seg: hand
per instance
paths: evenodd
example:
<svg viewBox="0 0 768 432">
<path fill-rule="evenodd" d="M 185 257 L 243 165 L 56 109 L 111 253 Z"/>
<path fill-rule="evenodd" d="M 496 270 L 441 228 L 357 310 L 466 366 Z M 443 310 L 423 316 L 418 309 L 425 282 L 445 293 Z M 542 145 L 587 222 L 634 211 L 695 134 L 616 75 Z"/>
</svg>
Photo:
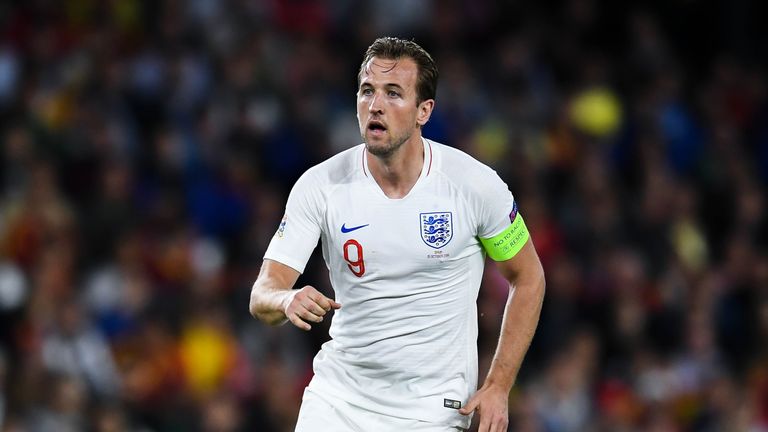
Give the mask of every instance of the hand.
<svg viewBox="0 0 768 432">
<path fill-rule="evenodd" d="M 492 385 L 484 385 L 481 389 L 477 391 L 465 406 L 458 411 L 462 414 L 467 416 L 476 410 L 480 420 L 478 432 L 506 432 L 508 427 L 508 410 L 509 392 Z"/>
<path fill-rule="evenodd" d="M 300 289 L 292 291 L 286 298 L 284 304 L 284 312 L 287 319 L 297 327 L 307 331 L 311 329 L 309 322 L 313 322 L 317 323 L 322 322 L 323 318 L 328 311 L 341 308 L 342 305 L 325 296 L 314 288 L 310 286 L 306 286 Z"/>
</svg>

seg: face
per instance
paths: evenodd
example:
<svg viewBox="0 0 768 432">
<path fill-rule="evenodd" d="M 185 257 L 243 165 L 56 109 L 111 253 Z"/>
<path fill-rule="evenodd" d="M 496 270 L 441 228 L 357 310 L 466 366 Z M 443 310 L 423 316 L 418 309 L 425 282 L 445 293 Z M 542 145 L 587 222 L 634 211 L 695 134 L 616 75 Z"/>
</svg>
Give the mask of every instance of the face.
<svg viewBox="0 0 768 432">
<path fill-rule="evenodd" d="M 392 155 L 406 142 L 428 121 L 434 103 L 432 99 L 417 104 L 417 86 L 418 68 L 415 62 L 409 58 L 394 60 L 374 57 L 364 67 L 360 77 L 360 84 L 357 95 L 357 114 L 361 135 L 368 151 L 374 155 L 384 157 Z"/>
</svg>

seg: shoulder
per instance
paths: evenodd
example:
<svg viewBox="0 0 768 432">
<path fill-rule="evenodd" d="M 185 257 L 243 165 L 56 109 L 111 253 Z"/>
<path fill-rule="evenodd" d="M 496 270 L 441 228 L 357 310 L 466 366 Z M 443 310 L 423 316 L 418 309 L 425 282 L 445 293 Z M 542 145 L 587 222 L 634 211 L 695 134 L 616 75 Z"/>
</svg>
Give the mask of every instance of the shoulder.
<svg viewBox="0 0 768 432">
<path fill-rule="evenodd" d="M 341 152 L 318 164 L 307 170 L 300 178 L 295 185 L 298 186 L 316 189 L 343 183 L 356 174 L 362 169 L 362 158 L 364 145 L 360 144 Z"/>
<path fill-rule="evenodd" d="M 472 193 L 481 192 L 488 189 L 497 187 L 501 185 L 507 186 L 492 168 L 483 163 L 466 153 L 460 150 L 434 141 L 428 140 L 435 153 L 436 170 L 441 177 L 453 184 L 460 189 Z"/>
</svg>

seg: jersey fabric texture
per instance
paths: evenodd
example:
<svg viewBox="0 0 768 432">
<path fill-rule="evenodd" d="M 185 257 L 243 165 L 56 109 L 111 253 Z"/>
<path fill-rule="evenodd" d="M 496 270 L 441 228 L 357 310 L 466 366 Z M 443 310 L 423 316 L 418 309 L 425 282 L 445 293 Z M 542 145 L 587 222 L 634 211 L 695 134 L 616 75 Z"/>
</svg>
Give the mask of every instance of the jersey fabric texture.
<svg viewBox="0 0 768 432">
<path fill-rule="evenodd" d="M 314 376 L 308 388 L 315 393 L 344 400 L 353 405 L 390 416 L 468 428 L 471 419 L 458 413 L 458 407 L 465 405 L 477 386 L 477 336 L 476 301 L 484 266 L 485 255 L 479 238 L 492 238 L 510 226 L 510 211 L 515 207 L 513 197 L 504 181 L 491 169 L 457 149 L 424 139 L 424 163 L 420 177 L 406 197 L 391 200 L 383 193 L 368 169 L 364 144 L 353 147 L 308 170 L 296 183 L 287 201 L 285 215 L 264 256 L 302 272 L 319 238 L 335 295 L 342 308 L 336 311 L 330 329 L 331 340 L 324 344 L 314 360 Z"/>
<path fill-rule="evenodd" d="M 407 419 L 385 415 L 355 406 L 342 399 L 334 398 L 329 395 L 317 395 L 309 389 L 306 389 L 303 396 L 301 408 L 294 432 L 317 432 L 318 430 L 332 432 L 453 432 L 462 432 L 467 429 L 412 419 Z"/>
</svg>

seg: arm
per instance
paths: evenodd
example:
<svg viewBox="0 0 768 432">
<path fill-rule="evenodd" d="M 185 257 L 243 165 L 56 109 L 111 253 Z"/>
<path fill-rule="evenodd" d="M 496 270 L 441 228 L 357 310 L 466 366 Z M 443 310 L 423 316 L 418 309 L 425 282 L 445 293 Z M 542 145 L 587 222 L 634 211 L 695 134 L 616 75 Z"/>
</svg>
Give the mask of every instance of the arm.
<svg viewBox="0 0 768 432">
<path fill-rule="evenodd" d="M 542 267 L 532 242 L 528 242 L 514 258 L 497 264 L 501 272 L 510 283 L 511 287 L 504 313 L 499 342 L 485 384 L 500 386 L 508 394 L 515 382 L 518 371 L 532 339 L 537 326 L 545 290 L 545 280 Z"/>
<path fill-rule="evenodd" d="M 515 382 L 519 369 L 537 326 L 543 300 L 545 288 L 544 274 L 538 256 L 530 238 L 520 251 L 511 259 L 497 263 L 501 272 L 510 283 L 510 291 L 504 313 L 498 345 L 484 384 L 460 412 L 467 415 L 476 409 L 480 416 L 480 432 L 507 430 L 508 416 L 508 400 L 511 389 Z"/>
<path fill-rule="evenodd" d="M 257 279 L 252 288 L 249 305 L 249 309 L 252 316 L 270 325 L 279 325 L 288 320 L 296 326 L 304 330 L 311 330 L 310 322 L 321 322 L 325 314 L 332 309 L 339 309 L 341 305 L 325 296 L 314 288 L 308 285 L 298 290 L 291 289 L 299 277 L 299 272 L 288 266 L 276 261 L 265 259 Z"/>
</svg>

